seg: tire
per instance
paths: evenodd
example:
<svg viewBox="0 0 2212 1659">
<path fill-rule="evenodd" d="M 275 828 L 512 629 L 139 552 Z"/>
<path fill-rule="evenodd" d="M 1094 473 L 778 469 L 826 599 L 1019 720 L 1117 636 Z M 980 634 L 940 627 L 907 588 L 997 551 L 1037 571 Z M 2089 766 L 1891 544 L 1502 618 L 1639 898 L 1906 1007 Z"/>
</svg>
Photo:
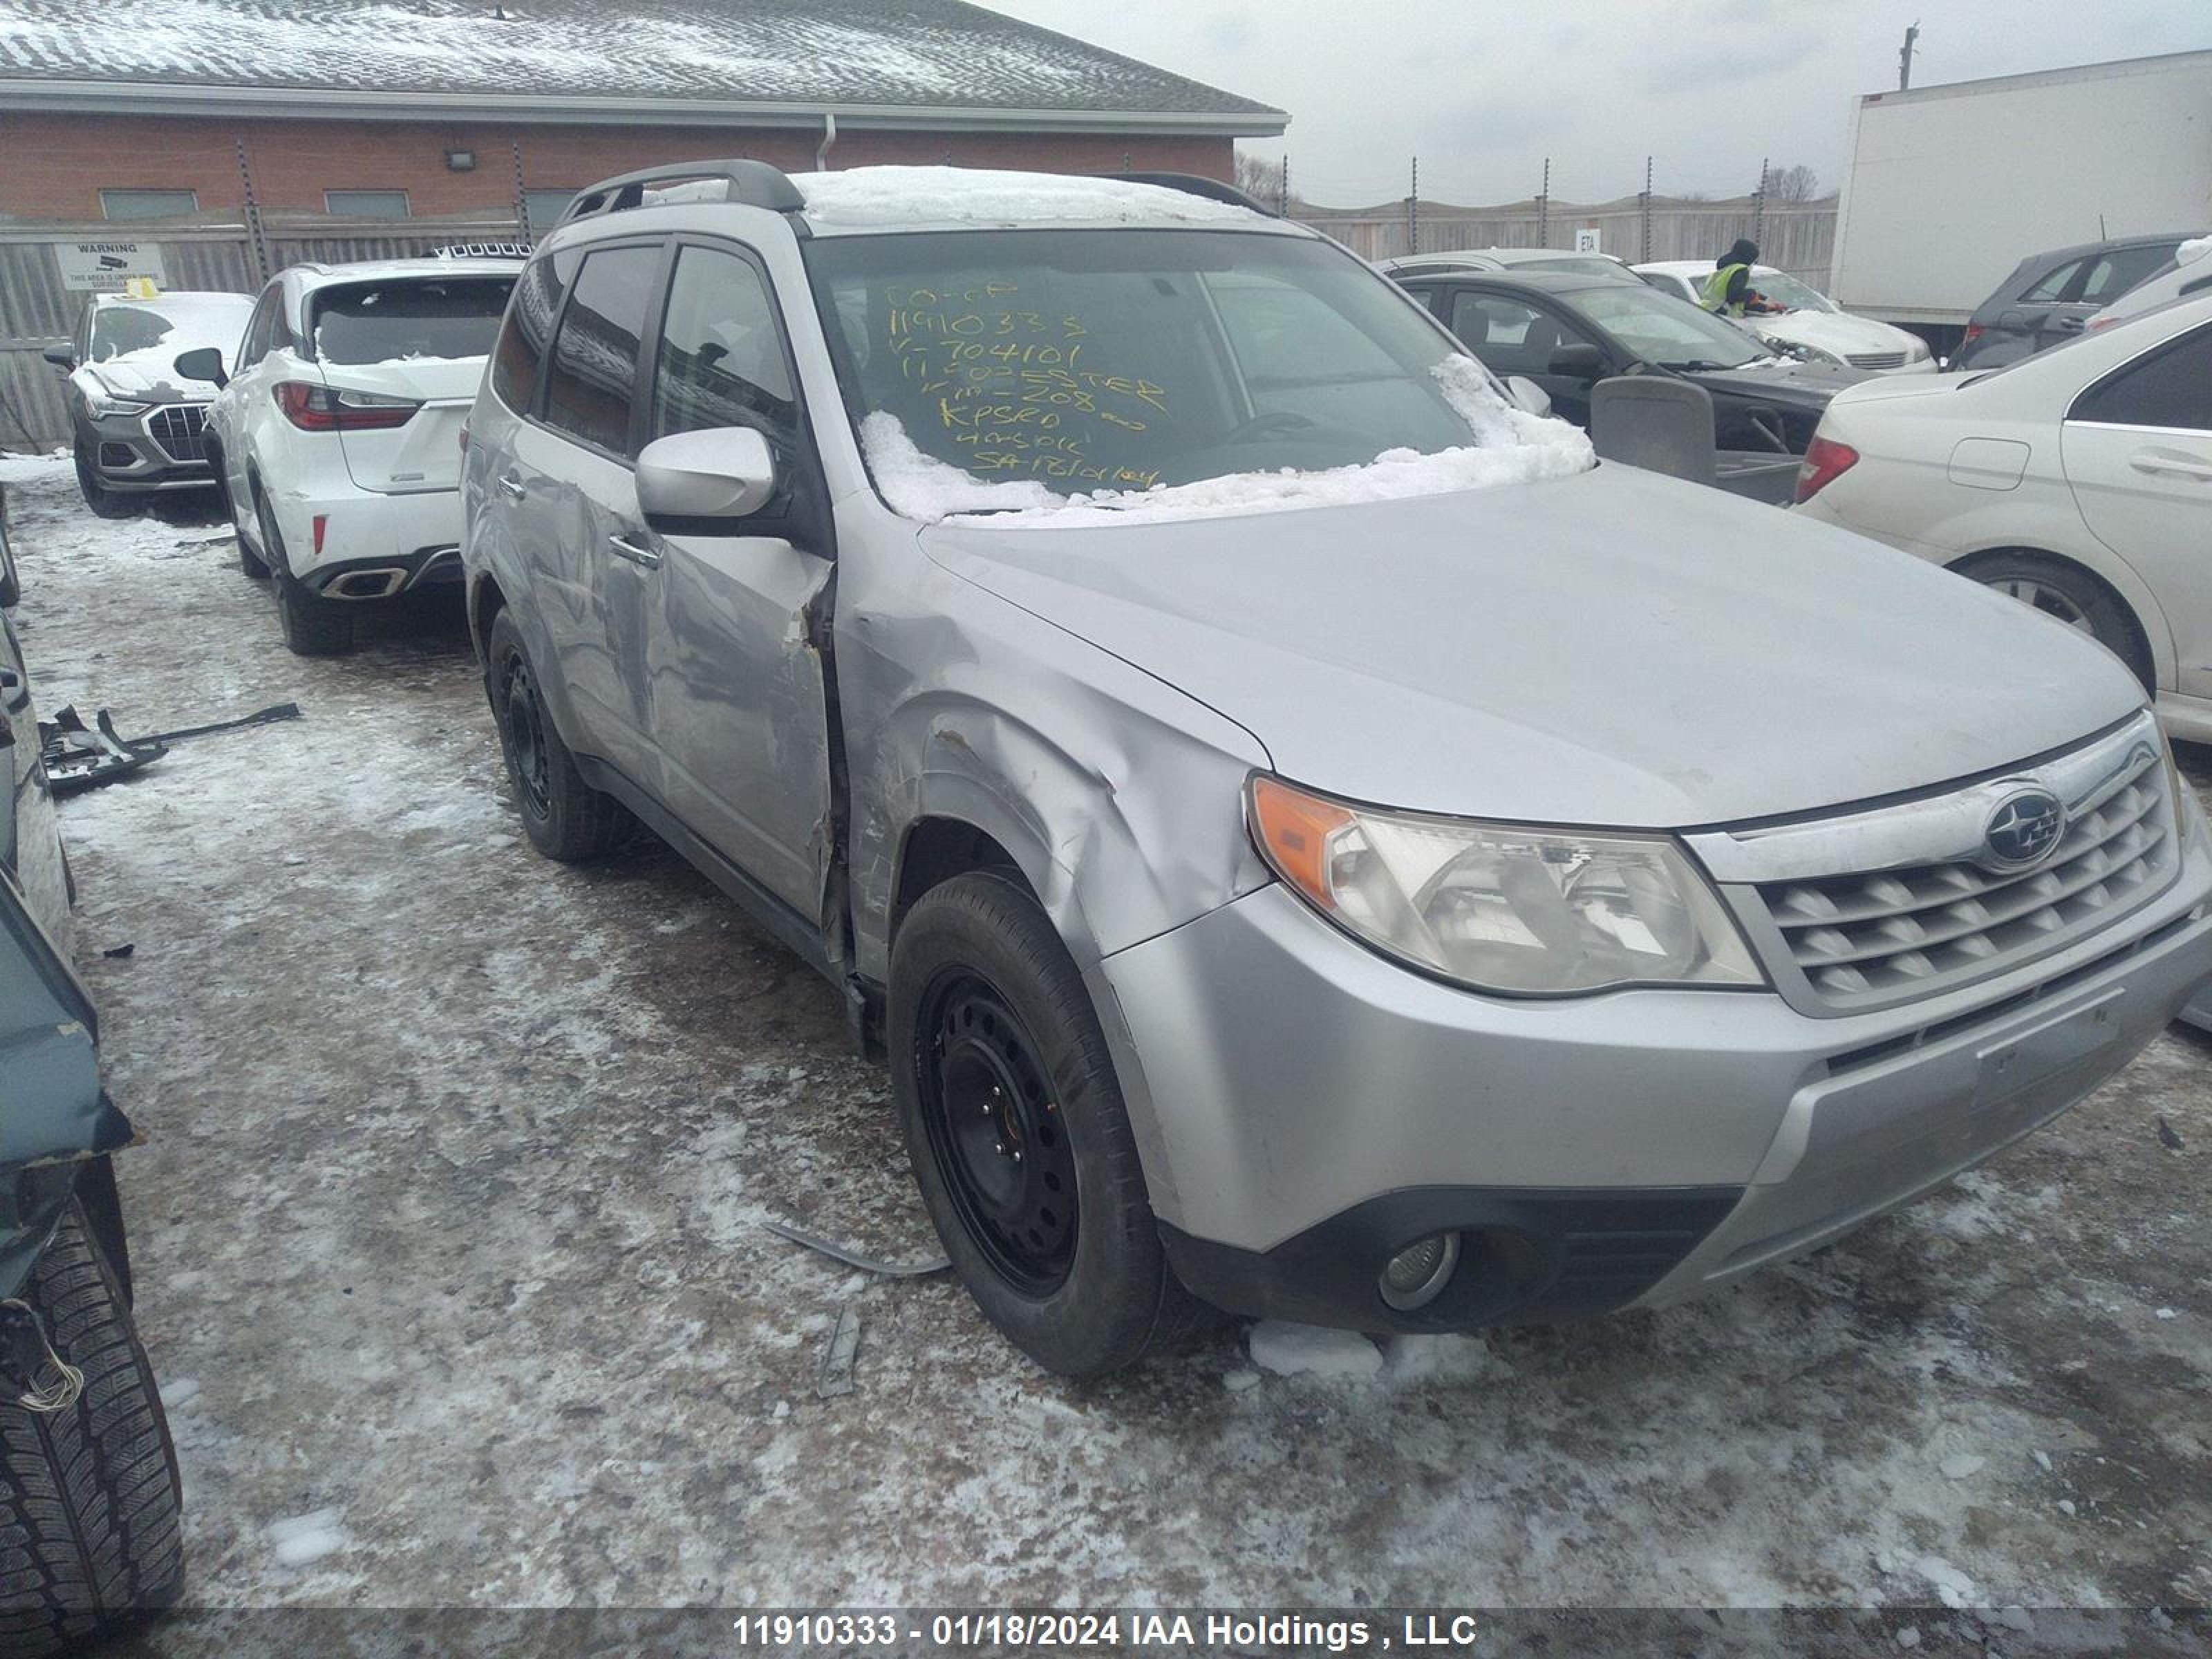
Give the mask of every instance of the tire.
<svg viewBox="0 0 2212 1659">
<path fill-rule="evenodd" d="M 2022 551 L 1984 556 L 1959 567 L 1960 573 L 2094 637 L 2130 669 L 2148 690 L 2155 692 L 2154 672 L 2147 638 L 2130 609 L 2101 579 L 2063 560 Z"/>
<path fill-rule="evenodd" d="M 586 782 L 572 753 L 560 736 L 544 701 L 519 630 L 504 608 L 495 617 L 486 641 L 486 685 L 510 780 L 525 829 L 533 846 L 545 857 L 563 863 L 586 862 L 605 855 L 626 840 L 635 823 L 625 806 Z"/>
<path fill-rule="evenodd" d="M 233 527 L 242 574 L 255 580 L 267 580 L 271 574 L 269 566 L 253 550 L 249 543 L 245 518 L 229 486 L 226 458 L 217 446 L 210 442 L 208 447 L 208 459 L 215 479 L 214 488 Z"/>
<path fill-rule="evenodd" d="M 1003 875 L 973 872 L 930 889 L 908 913 L 894 941 L 888 994 L 894 1093 L 917 1184 L 956 1271 L 988 1321 L 1046 1370 L 1080 1379 L 1126 1367 L 1205 1322 L 1208 1315 L 1173 1275 L 1154 1218 L 1117 1079 L 1081 976 L 1047 915 L 1024 889 Z"/>
<path fill-rule="evenodd" d="M 173 1604 L 184 1583 L 179 1479 L 174 1449 L 151 1369 L 112 1270 L 97 1247 L 74 1200 L 36 1267 L 24 1298 L 40 1314 L 55 1352 L 85 1376 L 81 1397 L 63 1411 L 41 1413 L 9 1402 L 0 1408 L 0 1656 L 18 1659 L 79 1649 L 145 1613 Z"/>
<path fill-rule="evenodd" d="M 354 619 L 342 606 L 309 592 L 290 570 L 280 530 L 265 496 L 256 490 L 255 508 L 266 565 L 273 581 L 281 629 L 286 646 L 297 656 L 317 657 L 345 654 L 354 644 Z"/>
<path fill-rule="evenodd" d="M 101 484 L 85 445 L 81 439 L 75 446 L 74 457 L 76 479 L 85 504 L 96 516 L 106 520 L 121 520 L 139 517 L 143 503 L 131 493 L 112 490 Z"/>
</svg>

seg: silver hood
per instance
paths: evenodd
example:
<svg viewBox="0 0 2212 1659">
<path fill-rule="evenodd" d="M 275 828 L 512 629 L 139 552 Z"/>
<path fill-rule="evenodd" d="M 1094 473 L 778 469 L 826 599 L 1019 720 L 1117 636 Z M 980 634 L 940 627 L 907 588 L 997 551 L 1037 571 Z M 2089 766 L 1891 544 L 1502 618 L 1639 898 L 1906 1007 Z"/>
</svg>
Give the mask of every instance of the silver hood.
<svg viewBox="0 0 2212 1659">
<path fill-rule="evenodd" d="M 2012 600 L 1886 546 L 1712 490 L 1608 464 L 1577 477 L 1449 495 L 1261 515 L 1078 528 L 945 522 L 923 532 L 923 546 L 945 568 L 1162 679 L 1249 729 L 1285 776 L 1359 800 L 1440 812 L 1564 824 L 1666 828 L 1727 823 L 1848 804 L 1996 768 L 2080 738 L 2142 706 L 2141 685 L 2104 649 Z"/>
</svg>

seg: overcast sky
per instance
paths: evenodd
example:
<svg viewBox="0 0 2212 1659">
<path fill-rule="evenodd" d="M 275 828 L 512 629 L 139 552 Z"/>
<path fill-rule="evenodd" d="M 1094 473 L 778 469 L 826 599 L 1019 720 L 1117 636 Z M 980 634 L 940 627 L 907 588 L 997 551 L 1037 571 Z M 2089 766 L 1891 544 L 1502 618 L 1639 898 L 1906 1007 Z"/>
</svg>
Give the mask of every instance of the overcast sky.
<svg viewBox="0 0 2212 1659">
<path fill-rule="evenodd" d="M 1659 192 L 1742 193 L 1756 186 L 1760 161 L 1810 165 L 1830 187 L 1840 177 L 1852 98 L 1895 85 L 1898 48 L 1907 23 L 1922 23 L 1913 82 L 1926 84 L 2212 46 L 2211 0 L 983 0 L 993 8 L 1285 109 L 1293 118 L 1285 138 L 1247 146 L 1266 155 L 1287 151 L 1299 194 L 1342 206 L 1402 197 L 1409 156 L 1419 155 L 1422 196 L 1473 205 L 1533 196 L 1548 153 L 1555 198 L 1599 202 L 1637 192 L 1649 151 Z"/>
</svg>

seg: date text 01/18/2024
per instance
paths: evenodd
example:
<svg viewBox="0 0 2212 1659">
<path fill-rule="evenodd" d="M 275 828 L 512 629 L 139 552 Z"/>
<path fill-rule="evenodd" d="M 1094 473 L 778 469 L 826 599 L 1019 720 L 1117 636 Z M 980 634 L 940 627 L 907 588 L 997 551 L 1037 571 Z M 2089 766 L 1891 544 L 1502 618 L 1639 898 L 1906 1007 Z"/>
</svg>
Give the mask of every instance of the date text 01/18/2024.
<svg viewBox="0 0 2212 1659">
<path fill-rule="evenodd" d="M 1218 1613 L 972 1611 L 906 1616 L 874 1613 L 751 1613 L 737 1617 L 732 1627 L 740 1644 L 778 1649 L 820 1645 L 895 1648 L 926 1642 L 937 1650 L 1005 1646 L 1083 1650 L 1102 1648 L 1175 1652 L 1203 1644 L 1207 1648 L 1306 1647 L 1337 1653 L 1466 1650 L 1477 1638 L 1479 1621 L 1470 1613 L 1431 1612 L 1401 1615 L 1395 1632 L 1372 1617 L 1330 1618 L 1306 1613 Z"/>
</svg>

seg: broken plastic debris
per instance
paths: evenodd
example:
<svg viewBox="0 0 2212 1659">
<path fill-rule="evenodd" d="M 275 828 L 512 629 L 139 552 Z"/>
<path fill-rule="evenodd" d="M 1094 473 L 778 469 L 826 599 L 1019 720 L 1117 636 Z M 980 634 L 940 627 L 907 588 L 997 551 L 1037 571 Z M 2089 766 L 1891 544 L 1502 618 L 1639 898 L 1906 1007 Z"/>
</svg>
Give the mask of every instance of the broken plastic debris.
<svg viewBox="0 0 2212 1659">
<path fill-rule="evenodd" d="M 49 720 L 40 720 L 41 757 L 51 792 L 57 799 L 106 783 L 138 770 L 164 757 L 167 746 L 156 738 L 130 742 L 120 738 L 106 709 L 97 711 L 94 727 L 88 728 L 73 706 L 65 706 Z"/>
<path fill-rule="evenodd" d="M 1307 1374 L 1331 1376 L 1373 1377 L 1381 1371 L 1384 1357 L 1373 1343 L 1361 1334 L 1274 1320 L 1264 1320 L 1253 1326 L 1249 1338 L 1250 1358 L 1259 1368 L 1284 1375 Z"/>
<path fill-rule="evenodd" d="M 941 1255 L 909 1262 L 896 1262 L 872 1256 L 853 1247 L 815 1236 L 783 1222 L 771 1219 L 761 1224 L 777 1235 L 860 1270 L 881 1276 L 900 1278 L 924 1276 L 948 1269 L 950 1258 Z"/>
<path fill-rule="evenodd" d="M 849 1306 L 840 1309 L 818 1376 L 816 1391 L 818 1398 L 827 1400 L 854 1393 L 856 1386 L 854 1378 L 860 1329 L 858 1315 Z"/>
</svg>

